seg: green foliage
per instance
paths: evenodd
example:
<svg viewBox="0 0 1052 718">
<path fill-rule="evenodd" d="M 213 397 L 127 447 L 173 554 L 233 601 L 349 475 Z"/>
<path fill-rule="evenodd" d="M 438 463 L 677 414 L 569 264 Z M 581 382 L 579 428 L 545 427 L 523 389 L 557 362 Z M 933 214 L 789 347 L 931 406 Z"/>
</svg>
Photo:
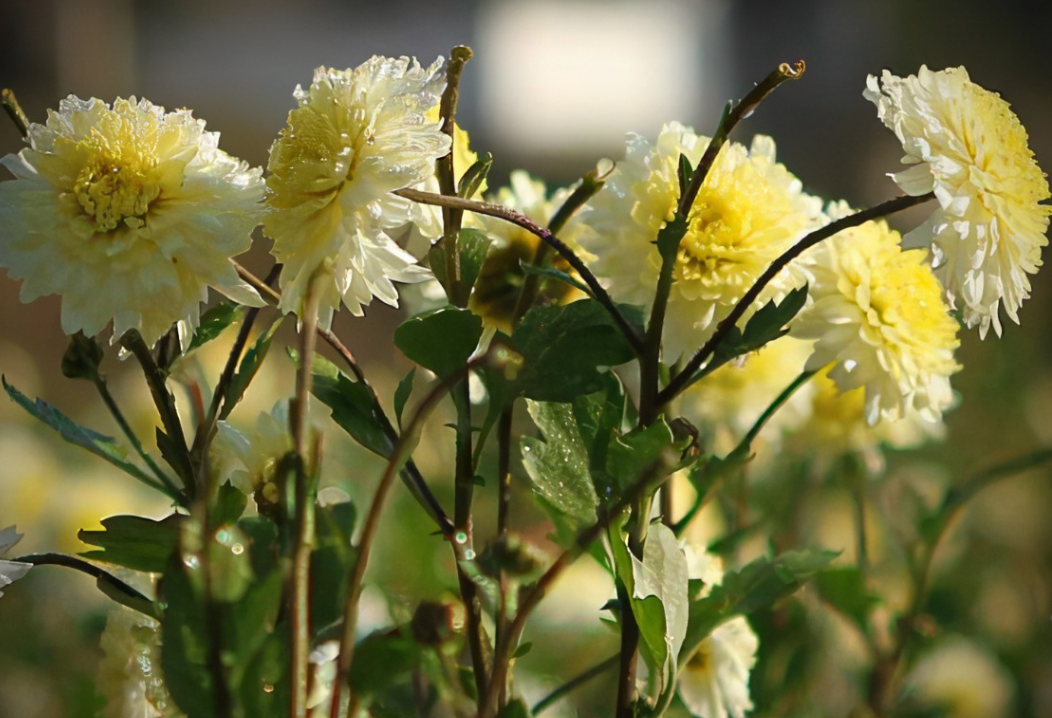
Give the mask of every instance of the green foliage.
<svg viewBox="0 0 1052 718">
<path fill-rule="evenodd" d="M 724 577 L 722 584 L 714 587 L 709 595 L 691 604 L 688 625 L 680 656 L 682 660 L 688 658 L 702 641 L 717 627 L 736 615 L 746 615 L 768 606 L 793 593 L 827 567 L 839 552 L 802 550 L 786 552 L 772 559 L 759 558 L 737 571 L 728 572 Z"/>
<path fill-rule="evenodd" d="M 881 600 L 867 588 L 865 575 L 858 567 L 847 566 L 826 569 L 816 575 L 814 581 L 820 597 L 847 617 L 861 629 L 864 635 L 868 633 L 869 616 L 874 608 Z"/>
<path fill-rule="evenodd" d="M 449 306 L 412 317 L 397 328 L 394 335 L 395 344 L 409 358 L 421 366 L 432 371 L 441 378 L 447 378 L 462 370 L 477 347 L 482 334 L 482 320 L 466 309 Z"/>
<path fill-rule="evenodd" d="M 178 544 L 180 527 L 187 517 L 175 514 L 159 521 L 137 516 L 124 515 L 106 518 L 101 521 L 104 531 L 78 531 L 78 538 L 85 543 L 100 548 L 82 554 L 85 558 L 102 561 L 138 571 L 160 573 L 164 571 Z"/>
<path fill-rule="evenodd" d="M 253 345 L 244 354 L 233 377 L 227 386 L 224 395 L 224 402 L 219 418 L 226 419 L 243 396 L 249 385 L 257 373 L 269 351 L 275 335 L 283 320 L 279 318 L 266 331 L 259 335 Z"/>
<path fill-rule="evenodd" d="M 399 383 L 394 394 L 394 408 L 396 419 L 400 427 L 402 424 L 402 418 L 404 409 L 412 393 L 416 370 L 413 368 L 409 372 Z"/>
<path fill-rule="evenodd" d="M 126 459 L 128 453 L 116 444 L 115 440 L 80 425 L 70 419 L 50 404 L 39 398 L 33 402 L 11 385 L 6 382 L 6 378 L 0 376 L 0 381 L 8 394 L 15 402 L 33 416 L 60 434 L 63 439 L 92 453 L 146 484 L 159 488 L 158 482 Z"/>
<path fill-rule="evenodd" d="M 195 332 L 187 349 L 188 353 L 219 337 L 228 327 L 238 320 L 243 311 L 242 306 L 230 301 L 221 301 L 204 312 L 200 318 L 200 324 Z"/>
<path fill-rule="evenodd" d="M 372 389 L 364 383 L 353 381 L 332 363 L 320 355 L 315 355 L 312 364 L 312 393 L 324 404 L 332 410 L 331 415 L 334 421 L 365 448 L 385 458 L 390 458 L 394 448 L 394 432 Z"/>
</svg>

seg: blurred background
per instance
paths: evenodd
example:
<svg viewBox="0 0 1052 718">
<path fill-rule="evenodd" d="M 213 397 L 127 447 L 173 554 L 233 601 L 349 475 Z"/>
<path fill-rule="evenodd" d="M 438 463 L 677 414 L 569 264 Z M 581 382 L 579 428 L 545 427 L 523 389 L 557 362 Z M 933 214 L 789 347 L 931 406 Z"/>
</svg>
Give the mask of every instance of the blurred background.
<svg viewBox="0 0 1052 718">
<path fill-rule="evenodd" d="M 738 130 L 738 140 L 761 132 L 775 136 L 780 158 L 812 193 L 866 207 L 898 193 L 884 173 L 897 171 L 901 150 L 862 96 L 866 75 L 888 67 L 899 75 L 965 64 L 976 82 L 1002 93 L 1027 127 L 1040 165 L 1052 168 L 1052 48 L 1047 41 L 1052 3 L 968 0 L 733 2 L 729 0 L 386 0 L 382 3 L 329 0 L 33 0 L 0 0 L 0 85 L 14 89 L 30 119 L 39 121 L 69 93 L 85 97 L 141 96 L 171 109 L 186 106 L 222 135 L 221 148 L 256 165 L 265 165 L 269 147 L 293 105 L 292 90 L 320 65 L 351 68 L 374 54 L 415 55 L 425 64 L 461 43 L 476 51 L 463 77 L 459 118 L 476 149 L 496 156 L 490 188 L 501 185 L 512 169 L 524 168 L 557 186 L 571 182 L 604 157 L 620 157 L 628 130 L 654 137 L 663 123 L 674 119 L 710 133 L 726 100 L 739 97 L 780 62 L 807 60 L 806 76 L 780 89 Z M 1037 469 L 983 492 L 961 523 L 943 567 L 948 582 L 935 586 L 936 620 L 948 639 L 931 649 L 962 653 L 988 666 L 973 682 L 1004 698 L 994 713 L 969 713 L 967 705 L 947 715 L 1052 716 L 1052 494 L 1049 471 Z M 891 457 L 889 471 L 926 472 L 944 485 L 982 467 L 1052 443 L 1052 276 L 1038 275 L 1021 315 L 1023 327 L 1008 324 L 1001 340 L 964 332 L 960 359 L 966 369 L 954 379 L 963 403 L 948 417 L 948 439 L 905 458 Z M 36 571 L 0 601 L 0 717 L 94 716 L 101 703 L 93 686 L 104 614 L 87 578 Z M 0 398 L 0 528 L 15 523 L 27 536 L 18 550 L 84 550 L 75 535 L 107 514 L 167 511 L 117 472 L 33 425 L 7 398 Z M 24 307 L 18 300 L 19 286 L 0 270 L 0 373 L 29 396 L 40 396 L 104 434 L 115 432 L 88 384 L 62 379 L 58 366 L 65 345 L 54 296 Z M 385 395 L 406 370 L 388 337 L 403 314 L 374 303 L 365 319 L 335 325 Z M 389 532 L 391 580 L 403 581 L 408 566 L 428 562 L 402 590 L 416 596 L 437 577 L 450 581 L 444 560 L 409 549 L 422 535 L 419 525 Z M 549 687 L 599 655 L 591 644 L 562 646 L 558 662 L 538 648 L 525 661 Z M 597 619 L 603 589 L 578 614 L 568 600 L 548 617 L 552 637 L 568 625 L 590 625 L 604 657 L 614 641 Z M 111 356 L 106 366 L 138 427 L 155 421 L 139 381 Z M 291 392 L 291 370 L 279 355 L 244 417 Z M 353 447 L 332 449 L 366 486 L 376 468 Z M 0 119 L 0 155 L 23 146 L 14 126 Z M 266 272 L 265 239 L 245 263 Z M 361 490 L 345 475 L 332 478 L 356 496 Z M 440 450 L 431 464 L 438 477 L 448 464 Z M 588 586 L 591 566 L 568 586 Z M 949 640 L 956 634 L 969 635 L 964 649 Z M 844 509 L 833 502 L 826 509 L 834 520 Z M 917 220 L 906 215 L 895 221 L 905 229 Z M 411 504 L 395 504 L 417 523 Z"/>
</svg>

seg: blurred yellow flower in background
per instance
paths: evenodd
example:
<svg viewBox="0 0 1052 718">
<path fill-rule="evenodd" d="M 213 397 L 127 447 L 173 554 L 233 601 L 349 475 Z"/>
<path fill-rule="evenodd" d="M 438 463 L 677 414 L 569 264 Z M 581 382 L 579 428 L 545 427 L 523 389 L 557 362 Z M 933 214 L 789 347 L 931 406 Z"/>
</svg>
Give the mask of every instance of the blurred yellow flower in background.
<svg viewBox="0 0 1052 718">
<path fill-rule="evenodd" d="M 114 340 L 133 328 L 151 345 L 175 323 L 184 346 L 199 322 L 200 307 L 210 286 L 242 304 L 262 305 L 259 295 L 238 277 L 229 259 L 247 250 L 262 212 L 262 173 L 218 149 L 218 133 L 204 131 L 204 121 L 195 119 L 187 109 L 170 112 L 144 99 L 117 99 L 112 107 L 97 99 L 83 100 L 71 95 L 50 113 L 45 125 L 31 124 L 27 130 L 29 147 L 0 161 L 16 178 L 0 184 L 0 220 L 5 228 L 0 240 L 0 266 L 7 267 L 12 278 L 22 279 L 21 299 L 26 302 L 48 294 L 62 295 L 61 323 L 64 332 L 97 335 L 112 320 Z"/>
<path fill-rule="evenodd" d="M 375 297 L 395 307 L 399 296 L 392 282 L 421 282 L 431 274 L 395 242 L 389 233 L 416 221 L 427 224 L 429 213 L 391 192 L 422 183 L 435 173 L 435 160 L 450 151 L 450 140 L 426 114 L 437 104 L 445 84 L 444 61 L 440 58 L 425 69 L 414 59 L 375 56 L 353 70 L 317 69 L 310 88 L 297 87 L 294 94 L 299 106 L 289 113 L 287 125 L 271 148 L 268 179 L 270 211 L 263 222 L 266 234 L 274 240 L 273 255 L 285 266 L 281 276 L 282 310 L 299 313 L 309 281 L 320 269 L 332 279 L 322 284 L 320 323 L 327 325 L 342 300 L 355 316 Z"/>
<path fill-rule="evenodd" d="M 1016 324 L 1020 305 L 1030 294 L 1029 274 L 1034 274 L 1041 264 L 1040 249 L 1048 244 L 1046 236 L 1052 207 L 1038 203 L 1050 198 L 1049 186 L 1028 145 L 1027 133 L 1005 100 L 972 82 L 963 66 L 934 72 L 922 65 L 917 75 L 900 78 L 885 70 L 880 80 L 869 75 L 864 96 L 876 104 L 879 118 L 897 135 L 907 154 L 902 161 L 912 167 L 893 176 L 897 184 L 910 196 L 934 191 L 940 207 L 926 223 L 906 236 L 904 246 L 932 246 L 934 267 L 953 305 L 961 309 L 968 327 L 978 326 L 983 338 L 991 326 L 1001 335 L 1000 305 Z"/>
</svg>

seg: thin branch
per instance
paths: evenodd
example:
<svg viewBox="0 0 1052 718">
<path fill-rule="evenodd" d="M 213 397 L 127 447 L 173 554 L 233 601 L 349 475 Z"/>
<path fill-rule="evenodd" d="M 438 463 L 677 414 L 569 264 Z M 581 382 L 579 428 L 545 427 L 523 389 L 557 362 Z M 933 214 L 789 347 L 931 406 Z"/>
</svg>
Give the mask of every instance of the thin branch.
<svg viewBox="0 0 1052 718">
<path fill-rule="evenodd" d="M 691 358 L 683 368 L 658 395 L 658 403 L 662 405 L 667 403 L 689 385 L 694 374 L 713 353 L 728 333 L 756 300 L 765 287 L 773 280 L 782 269 L 808 249 L 846 229 L 916 206 L 934 198 L 933 192 L 918 196 L 901 196 L 835 221 L 807 235 L 775 260 L 771 264 L 735 305 L 727 316 L 718 325 L 711 337 Z"/>
<path fill-rule="evenodd" d="M 17 128 L 23 138 L 28 137 L 28 128 L 31 123 L 27 116 L 20 105 L 13 91 L 8 88 L 4 88 L 0 94 L 0 103 L 7 114 Z"/>
<path fill-rule="evenodd" d="M 57 553 L 43 553 L 14 557 L 9 560 L 39 566 L 49 565 L 69 568 L 91 576 L 123 594 L 132 601 L 153 605 L 153 600 L 145 595 L 129 584 L 92 563 L 76 557 Z M 152 618 L 158 618 L 157 614 L 152 614 Z"/>
<path fill-rule="evenodd" d="M 531 715 L 536 716 L 553 705 L 571 692 L 585 683 L 618 665 L 620 655 L 616 654 L 589 668 L 566 682 L 535 703 L 531 710 Z"/>
<path fill-rule="evenodd" d="M 330 716 L 336 718 L 342 715 L 343 690 L 347 687 L 353 663 L 354 647 L 362 585 L 384 504 L 394 478 L 409 454 L 424 420 L 437 403 L 457 383 L 463 380 L 469 372 L 485 360 L 484 356 L 466 364 L 461 370 L 435 384 L 420 403 L 395 445 L 384 472 L 378 484 L 368 511 L 357 547 L 357 554 L 348 587 L 343 617 L 343 628 L 338 655 L 336 659 L 336 675 L 334 680 Z"/>
<path fill-rule="evenodd" d="M 617 308 L 610 296 L 575 252 L 559 239 L 550 231 L 539 226 L 525 215 L 500 205 L 475 201 L 457 197 L 450 197 L 408 188 L 393 193 L 416 202 L 437 206 L 456 208 L 502 219 L 518 226 L 539 237 L 559 253 L 578 274 L 588 287 L 593 296 L 611 316 L 630 345 L 637 355 L 642 355 L 643 344 L 636 332 Z"/>
<path fill-rule="evenodd" d="M 459 81 L 465 66 L 472 56 L 472 51 L 467 46 L 456 46 L 451 52 L 451 57 L 447 69 L 447 83 L 440 102 L 441 131 L 450 138 L 450 152 L 436 161 L 436 173 L 441 194 L 451 196 L 457 195 L 454 164 L 455 150 L 455 120 L 459 95 Z M 459 236 L 463 211 L 453 208 L 443 208 L 443 235 L 440 242 L 445 258 L 447 289 L 451 303 L 457 306 L 466 306 L 467 298 L 461 295 L 460 284 Z"/>
</svg>

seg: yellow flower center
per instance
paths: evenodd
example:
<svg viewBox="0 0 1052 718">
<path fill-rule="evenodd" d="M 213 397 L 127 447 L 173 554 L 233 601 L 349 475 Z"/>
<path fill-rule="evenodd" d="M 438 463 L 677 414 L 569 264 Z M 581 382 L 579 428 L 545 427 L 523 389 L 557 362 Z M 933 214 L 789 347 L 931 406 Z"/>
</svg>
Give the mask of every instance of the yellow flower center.
<svg viewBox="0 0 1052 718">
<path fill-rule="evenodd" d="M 145 225 L 145 218 L 149 205 L 160 195 L 160 186 L 149 177 L 152 162 L 144 162 L 141 157 L 132 162 L 124 162 L 102 155 L 90 162 L 81 170 L 74 184 L 74 192 L 78 202 L 86 214 L 90 216 L 99 232 L 110 232 L 122 224 L 131 228 L 138 228 Z"/>
<path fill-rule="evenodd" d="M 698 280 L 710 275 L 732 271 L 734 265 L 743 263 L 745 250 L 737 246 L 747 227 L 747 219 L 721 198 L 712 192 L 703 192 L 696 201 L 687 232 L 680 244 L 676 267 L 676 278 L 680 281 Z"/>
<path fill-rule="evenodd" d="M 933 273 L 922 262 L 925 253 L 917 251 L 906 251 L 898 254 L 879 271 L 872 274 L 870 307 L 882 325 L 899 328 L 912 336 L 921 337 L 940 346 L 956 346 L 956 323 L 946 312 L 941 300 L 941 288 Z"/>
</svg>

